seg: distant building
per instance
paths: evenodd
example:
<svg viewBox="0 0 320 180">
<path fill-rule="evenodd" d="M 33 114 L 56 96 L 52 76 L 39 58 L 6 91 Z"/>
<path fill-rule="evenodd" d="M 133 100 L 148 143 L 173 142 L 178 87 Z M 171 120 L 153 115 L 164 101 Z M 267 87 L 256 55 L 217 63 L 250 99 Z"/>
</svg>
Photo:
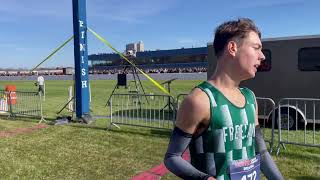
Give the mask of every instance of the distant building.
<svg viewBox="0 0 320 180">
<path fill-rule="evenodd" d="M 144 50 L 144 45 L 142 41 L 139 41 L 137 44 L 137 52 L 143 52 Z"/>
<path fill-rule="evenodd" d="M 61 69 L 63 70 L 62 71 L 64 75 L 73 75 L 75 71 L 75 69 L 71 67 L 66 67 Z"/>
<path fill-rule="evenodd" d="M 208 54 L 208 50 L 207 47 L 199 47 L 197 48 L 187 48 L 164 50 L 148 51 L 144 51 L 136 52 L 135 56 L 130 56 L 129 59 L 141 68 L 180 68 L 178 67 L 185 68 L 204 68 L 208 66 L 207 58 Z M 99 71 L 108 70 L 123 66 L 130 65 L 126 61 L 121 58 L 118 54 L 108 53 L 110 54 L 92 54 L 88 56 L 89 64 L 89 68 L 91 72 Z M 144 43 L 141 42 L 140 45 Z"/>
<path fill-rule="evenodd" d="M 125 55 L 130 56 L 131 56 L 135 57 L 137 52 L 143 52 L 144 50 L 144 45 L 142 41 L 137 42 L 139 43 L 130 43 L 126 45 Z"/>
<path fill-rule="evenodd" d="M 137 44 L 135 43 L 130 43 L 126 45 L 126 55 L 129 55 L 134 56 L 136 54 L 137 50 Z"/>
</svg>

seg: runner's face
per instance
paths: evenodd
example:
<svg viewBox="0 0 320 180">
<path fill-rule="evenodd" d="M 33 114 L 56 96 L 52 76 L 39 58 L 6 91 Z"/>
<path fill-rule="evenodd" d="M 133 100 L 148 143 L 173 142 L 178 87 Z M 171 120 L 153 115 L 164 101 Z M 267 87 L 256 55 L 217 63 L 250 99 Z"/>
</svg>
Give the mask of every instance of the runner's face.
<svg viewBox="0 0 320 180">
<path fill-rule="evenodd" d="M 255 77 L 256 71 L 257 73 L 257 69 L 261 64 L 261 63 L 265 58 L 265 57 L 262 52 L 262 44 L 258 34 L 252 31 L 253 32 L 248 33 L 247 37 L 245 37 L 240 45 L 236 54 L 240 68 L 241 73 L 240 74 L 243 80 L 249 79 Z"/>
</svg>

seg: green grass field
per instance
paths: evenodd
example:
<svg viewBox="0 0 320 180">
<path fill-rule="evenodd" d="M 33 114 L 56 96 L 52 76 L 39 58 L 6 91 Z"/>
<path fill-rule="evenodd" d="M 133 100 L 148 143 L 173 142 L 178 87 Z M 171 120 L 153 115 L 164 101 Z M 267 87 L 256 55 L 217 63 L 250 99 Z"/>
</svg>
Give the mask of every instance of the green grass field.
<svg viewBox="0 0 320 180">
<path fill-rule="evenodd" d="M 20 134 L 7 137 L 0 137 L 0 175 L 1 179 L 117 179 L 128 179 L 161 163 L 167 146 L 170 134 L 170 131 L 125 126 L 121 126 L 121 129 L 113 128 L 107 132 L 105 129 L 109 123 L 109 119 L 97 119 L 94 123 L 87 125 L 77 123 L 58 126 L 52 126 L 29 133 Z M 276 162 L 286 179 L 320 179 L 320 149 L 286 145 L 287 150 L 282 149 L 279 156 L 273 156 Z M 66 103 L 68 98 L 68 86 L 72 85 L 72 81 L 46 81 L 46 100 L 44 104 L 44 115 L 47 120 L 54 120 L 57 116 L 56 112 L 60 110 Z M 100 80 L 91 82 L 92 100 L 91 105 L 92 115 L 106 116 L 110 114 L 110 110 L 104 106 L 115 85 L 116 81 L 108 81 Z M 35 126 L 38 120 L 23 118 L 12 119 L 2 115 L 0 118 L 0 132 L 13 131 L 18 128 L 25 128 Z M 180 81 L 176 80 L 171 84 L 172 94 L 175 96 L 182 93 L 188 93 L 199 81 Z M 18 90 L 37 90 L 32 81 L 26 81 L 8 82 L 0 81 L 0 88 L 3 89 L 6 84 L 15 84 Z M 160 94 L 159 90 L 146 81 L 142 81 L 147 94 Z M 170 174 L 168 174 L 161 179 L 179 179 Z M 60 115 L 72 115 L 65 110 Z M 128 92 L 122 88 L 115 92 Z"/>
</svg>

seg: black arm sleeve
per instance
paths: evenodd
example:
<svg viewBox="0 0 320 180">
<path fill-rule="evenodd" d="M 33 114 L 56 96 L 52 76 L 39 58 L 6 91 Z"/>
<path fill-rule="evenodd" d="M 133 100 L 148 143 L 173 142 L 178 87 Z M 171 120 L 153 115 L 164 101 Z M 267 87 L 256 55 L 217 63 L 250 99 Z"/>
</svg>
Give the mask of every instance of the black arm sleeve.
<svg viewBox="0 0 320 180">
<path fill-rule="evenodd" d="M 192 138 L 192 135 L 184 132 L 180 129 L 176 127 L 175 127 L 172 134 L 166 155 L 165 154 L 164 162 L 165 166 L 173 173 L 179 177 L 184 179 L 191 180 L 205 180 L 209 178 L 210 176 L 198 170 L 194 167 L 188 162 L 184 160 L 181 156 L 188 146 Z"/>
<path fill-rule="evenodd" d="M 261 155 L 261 161 L 260 168 L 263 173 L 268 179 L 277 180 L 284 180 L 284 179 L 281 173 L 277 167 L 275 163 L 272 159 L 268 151 L 267 150 L 260 127 L 258 126 L 256 126 L 255 131 L 255 151 Z"/>
<path fill-rule="evenodd" d="M 189 145 L 190 156 L 191 160 L 191 164 L 198 170 L 208 174 L 213 177 L 216 177 L 216 171 L 215 164 L 214 153 L 212 152 L 204 151 L 204 144 L 203 144 L 205 139 L 204 134 L 202 134 L 200 135 L 192 138 L 191 142 Z"/>
</svg>

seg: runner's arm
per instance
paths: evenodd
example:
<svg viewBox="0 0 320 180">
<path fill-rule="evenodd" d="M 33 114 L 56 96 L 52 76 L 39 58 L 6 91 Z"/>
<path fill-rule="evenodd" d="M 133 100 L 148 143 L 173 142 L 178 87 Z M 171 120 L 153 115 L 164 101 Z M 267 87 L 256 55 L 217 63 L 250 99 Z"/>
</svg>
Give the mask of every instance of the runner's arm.
<svg viewBox="0 0 320 180">
<path fill-rule="evenodd" d="M 185 99 L 179 109 L 177 117 L 176 126 L 172 134 L 168 148 L 167 152 L 164 159 L 165 166 L 173 173 L 179 177 L 185 179 L 197 179 L 201 180 L 214 179 L 213 177 L 200 171 L 194 167 L 188 162 L 181 157 L 183 153 L 187 148 L 191 140 L 193 135 L 199 128 L 203 118 L 207 116 L 205 109 L 210 107 L 209 104 L 209 100 L 207 100 L 207 103 L 200 99 L 207 97 L 196 96 L 191 94 Z"/>
<path fill-rule="evenodd" d="M 261 157 L 261 161 L 260 168 L 263 173 L 268 179 L 277 180 L 282 180 L 284 179 L 281 173 L 277 167 L 277 166 L 273 160 L 266 147 L 265 142 L 263 138 L 262 132 L 259 126 L 256 126 L 255 131 L 255 139 L 256 149 L 256 153 L 259 153 Z"/>
<path fill-rule="evenodd" d="M 284 179 L 281 173 L 277 167 L 270 154 L 267 149 L 259 123 L 258 118 L 258 107 L 257 102 L 255 97 L 256 115 L 256 120 L 255 118 L 256 123 L 255 132 L 255 148 L 256 154 L 260 154 L 261 157 L 260 168 L 263 173 L 268 179 L 277 180 L 282 180 Z"/>
</svg>

